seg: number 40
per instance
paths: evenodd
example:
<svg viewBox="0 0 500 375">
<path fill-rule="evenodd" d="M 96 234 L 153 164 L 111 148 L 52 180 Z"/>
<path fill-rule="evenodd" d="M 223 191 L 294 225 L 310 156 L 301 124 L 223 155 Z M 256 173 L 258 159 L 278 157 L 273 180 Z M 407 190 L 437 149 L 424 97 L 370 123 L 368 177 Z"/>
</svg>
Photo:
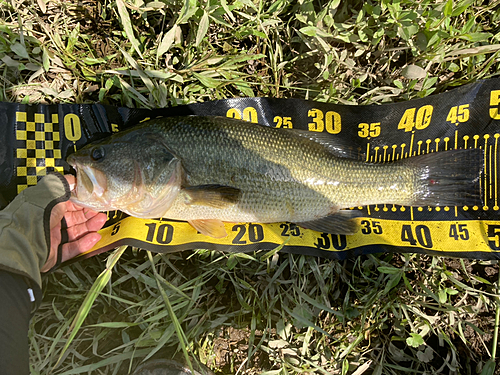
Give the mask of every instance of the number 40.
<svg viewBox="0 0 500 375">
<path fill-rule="evenodd" d="M 428 127 L 431 121 L 433 110 L 433 106 L 429 105 L 424 105 L 417 110 L 416 108 L 410 108 L 405 111 L 398 125 L 398 129 L 403 129 L 407 132 L 413 131 L 413 127 L 418 130 L 422 130 Z"/>
</svg>

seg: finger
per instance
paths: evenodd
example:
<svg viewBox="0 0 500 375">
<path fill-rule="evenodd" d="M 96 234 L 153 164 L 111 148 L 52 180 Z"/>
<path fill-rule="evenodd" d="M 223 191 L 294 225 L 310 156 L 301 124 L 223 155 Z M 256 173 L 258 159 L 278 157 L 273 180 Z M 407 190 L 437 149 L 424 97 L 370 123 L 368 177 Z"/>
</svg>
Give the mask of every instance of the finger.
<svg viewBox="0 0 500 375">
<path fill-rule="evenodd" d="M 66 201 L 67 209 L 67 211 L 71 212 L 75 211 L 82 211 L 85 213 L 88 211 L 95 212 L 97 212 L 89 208 L 81 206 L 71 201 Z"/>
<path fill-rule="evenodd" d="M 66 212 L 66 202 L 62 202 L 57 204 L 53 207 L 53 208 L 51 212 L 50 219 L 50 226 L 51 230 L 53 228 L 60 223 Z"/>
<path fill-rule="evenodd" d="M 69 240 L 72 241 L 81 237 L 86 234 L 90 232 L 96 232 L 102 228 L 105 223 L 107 219 L 107 215 L 102 213 L 98 213 L 88 220 L 82 223 L 71 226 L 68 226 L 67 231 Z"/>
<path fill-rule="evenodd" d="M 81 210 L 74 211 L 70 211 L 66 212 L 65 216 L 66 222 L 68 227 L 72 227 L 72 226 L 84 223 L 88 221 L 98 215 L 102 215 L 106 216 L 106 214 L 97 212 L 92 210 L 86 209 L 85 210 L 81 209 Z"/>
<path fill-rule="evenodd" d="M 76 211 L 68 211 L 65 213 L 65 217 L 66 221 L 68 227 L 72 227 L 72 226 L 84 223 L 90 218 L 93 216 L 89 212 L 89 217 L 86 216 L 83 210 L 78 210 Z"/>
<path fill-rule="evenodd" d="M 51 229 L 55 227 L 56 225 L 60 223 L 63 218 L 63 217 L 72 218 L 69 220 L 74 221 L 73 216 L 76 212 L 69 212 L 68 214 L 68 208 L 71 209 L 71 205 L 67 202 L 61 202 L 54 206 L 54 207 L 51 212 L 50 221 L 50 227 Z"/>
<path fill-rule="evenodd" d="M 74 205 L 72 202 L 66 201 L 67 202 L 62 202 L 55 205 L 51 212 L 50 223 L 51 229 L 65 217 L 68 226 L 70 226 L 84 222 L 98 214 L 97 212 L 89 209 L 85 209 L 79 206 Z"/>
<path fill-rule="evenodd" d="M 91 231 L 97 231 L 101 229 L 107 221 L 107 215 L 104 213 L 98 213 L 91 218 L 90 218 L 87 224 L 87 228 Z"/>
<path fill-rule="evenodd" d="M 90 233 L 82 237 L 77 240 L 67 243 L 63 245 L 63 249 L 62 260 L 63 262 L 73 258 L 78 255 L 86 252 L 93 248 L 95 245 L 101 238 L 100 234 L 93 232 L 95 233 Z"/>
</svg>

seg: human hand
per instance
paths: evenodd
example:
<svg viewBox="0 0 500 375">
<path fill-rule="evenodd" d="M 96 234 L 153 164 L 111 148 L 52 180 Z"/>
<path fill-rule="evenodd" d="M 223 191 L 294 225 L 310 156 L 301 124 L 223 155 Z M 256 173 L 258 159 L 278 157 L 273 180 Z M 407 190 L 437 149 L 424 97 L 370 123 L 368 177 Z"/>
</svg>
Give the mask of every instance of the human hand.
<svg viewBox="0 0 500 375">
<path fill-rule="evenodd" d="M 100 240 L 101 236 L 97 233 L 103 226 L 107 219 L 107 215 L 103 213 L 99 213 L 90 209 L 84 208 L 69 201 L 56 204 L 51 212 L 50 223 L 50 252 L 47 261 L 40 271 L 45 273 L 57 264 L 58 248 L 62 240 L 61 235 L 62 219 L 65 219 L 67 228 L 68 240 L 62 247 L 62 256 L 61 263 L 89 250 Z M 65 177 L 71 187 L 75 185 L 75 177 L 71 175 L 66 175 Z"/>
</svg>

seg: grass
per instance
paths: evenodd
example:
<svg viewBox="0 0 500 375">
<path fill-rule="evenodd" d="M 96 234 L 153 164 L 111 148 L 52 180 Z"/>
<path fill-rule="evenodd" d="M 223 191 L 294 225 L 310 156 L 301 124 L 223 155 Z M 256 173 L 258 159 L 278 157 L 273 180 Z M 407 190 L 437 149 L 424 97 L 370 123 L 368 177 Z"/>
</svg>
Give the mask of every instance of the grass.
<svg viewBox="0 0 500 375">
<path fill-rule="evenodd" d="M 500 374 L 495 362 L 498 340 L 499 300 L 498 262 L 469 261 L 413 254 L 375 254 L 341 262 L 279 253 L 227 254 L 202 250 L 163 255 L 128 248 L 122 255 L 114 253 L 115 266 L 105 270 L 106 253 L 65 268 L 46 278 L 44 302 L 33 318 L 30 330 L 32 374 L 120 374 L 129 372 L 146 357 L 173 356 L 204 364 L 218 374 Z M 387 0 L 381 1 L 195 1 L 86 1 L 75 2 L 39 0 L 0 2 L 0 100 L 30 103 L 101 103 L 142 108 L 161 107 L 241 96 L 299 97 L 319 101 L 361 105 L 405 100 L 432 95 L 475 80 L 498 76 L 500 65 L 500 2 Z M 86 297 L 99 287 L 103 288 L 92 305 Z M 85 309 L 88 314 L 82 322 L 79 309 Z M 84 323 L 78 331 L 70 330 L 79 323 Z"/>
</svg>

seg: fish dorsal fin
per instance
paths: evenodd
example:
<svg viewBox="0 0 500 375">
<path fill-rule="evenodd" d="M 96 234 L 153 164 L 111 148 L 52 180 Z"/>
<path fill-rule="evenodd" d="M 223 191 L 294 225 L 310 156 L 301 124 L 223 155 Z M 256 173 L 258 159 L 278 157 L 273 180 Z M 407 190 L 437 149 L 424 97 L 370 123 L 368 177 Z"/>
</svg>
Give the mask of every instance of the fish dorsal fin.
<svg viewBox="0 0 500 375">
<path fill-rule="evenodd" d="M 305 228 L 327 233 L 338 234 L 351 235 L 357 232 L 359 225 L 354 219 L 361 215 L 360 211 L 348 210 L 341 210 L 333 214 L 319 219 L 298 223 L 297 224 Z"/>
<path fill-rule="evenodd" d="M 234 204 L 238 202 L 241 194 L 241 190 L 235 187 L 213 184 L 209 184 L 207 185 L 189 186 L 182 189 L 185 199 L 185 204 L 190 205 L 203 205 L 218 208 L 223 208 Z"/>
<path fill-rule="evenodd" d="M 305 130 L 297 129 L 288 129 L 288 131 L 292 132 L 300 137 L 305 138 L 320 144 L 324 146 L 327 150 L 337 157 L 355 159 L 360 160 L 364 158 L 364 154 L 361 149 L 356 148 L 352 143 L 348 143 L 346 140 L 338 138 L 331 134 L 322 132 L 313 132 Z"/>
<path fill-rule="evenodd" d="M 226 231 L 223 223 L 221 220 L 213 219 L 209 219 L 205 220 L 201 219 L 199 220 L 189 220 L 188 223 L 194 227 L 197 231 L 204 235 L 209 236 L 215 238 L 223 238 L 227 236 L 227 232 Z"/>
</svg>

